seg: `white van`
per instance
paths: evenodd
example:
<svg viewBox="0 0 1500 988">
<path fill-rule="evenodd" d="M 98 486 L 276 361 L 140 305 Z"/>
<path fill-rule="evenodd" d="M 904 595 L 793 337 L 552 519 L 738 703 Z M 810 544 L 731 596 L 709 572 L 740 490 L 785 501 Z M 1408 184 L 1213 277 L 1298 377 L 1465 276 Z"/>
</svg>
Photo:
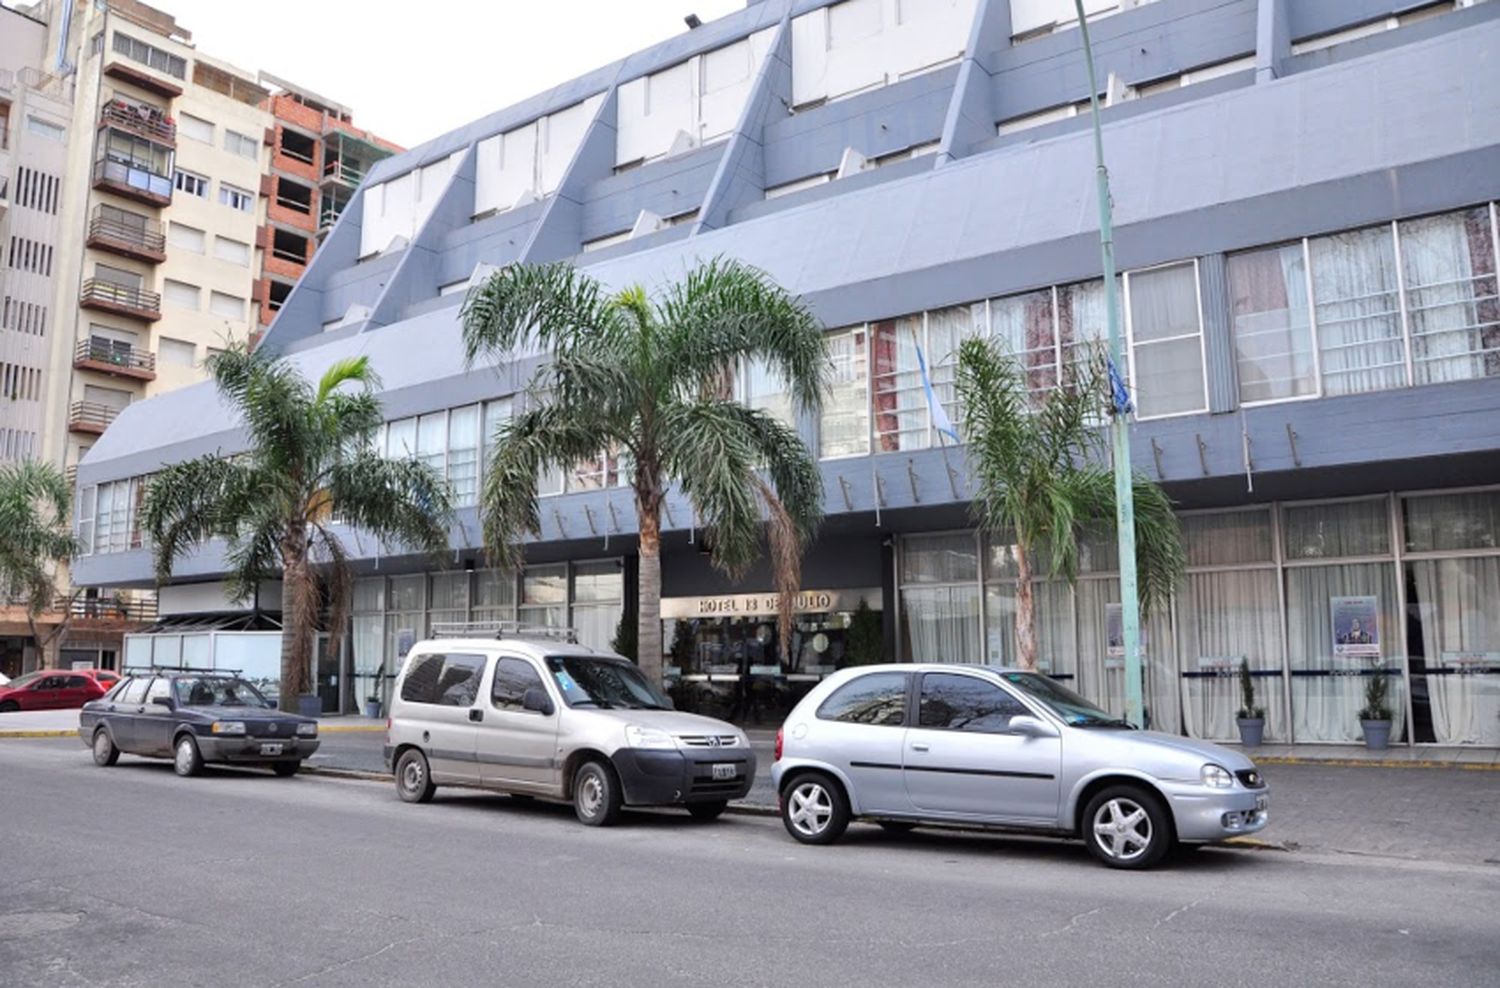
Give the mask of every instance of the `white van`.
<svg viewBox="0 0 1500 988">
<path fill-rule="evenodd" d="M 596 826 L 614 823 L 623 806 L 684 806 L 696 819 L 709 820 L 721 814 L 730 800 L 744 797 L 752 785 L 756 763 L 744 733 L 726 722 L 673 710 L 670 700 L 627 659 L 583 646 L 567 630 L 529 627 L 508 623 L 491 626 L 493 637 L 438 637 L 415 644 L 396 679 L 384 754 L 400 797 L 407 802 L 427 802 L 438 785 L 455 785 L 571 801 L 581 822 Z"/>
</svg>

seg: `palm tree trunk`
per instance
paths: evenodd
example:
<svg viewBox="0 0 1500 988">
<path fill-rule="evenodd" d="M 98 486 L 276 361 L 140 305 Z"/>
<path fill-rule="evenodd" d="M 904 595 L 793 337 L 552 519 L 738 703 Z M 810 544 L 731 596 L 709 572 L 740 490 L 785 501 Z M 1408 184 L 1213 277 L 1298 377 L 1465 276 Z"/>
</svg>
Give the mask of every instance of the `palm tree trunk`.
<svg viewBox="0 0 1500 988">
<path fill-rule="evenodd" d="M 638 624 L 637 660 L 643 674 L 656 685 L 662 682 L 662 665 L 663 645 L 661 615 L 660 517 L 662 496 L 659 490 L 638 491 L 636 495 L 639 523 Z"/>
<path fill-rule="evenodd" d="M 305 690 L 315 618 L 316 585 L 312 584 L 310 594 L 308 582 L 315 579 L 306 559 L 306 536 L 298 529 L 287 535 L 282 544 L 283 567 L 281 665 L 279 706 L 283 710 L 296 712 L 298 705 L 298 698 Z"/>
<path fill-rule="evenodd" d="M 1014 549 L 1017 569 L 1015 628 L 1019 668 L 1035 671 L 1037 664 L 1037 645 L 1035 629 L 1035 608 L 1029 554 L 1025 545 L 1018 539 Z"/>
</svg>

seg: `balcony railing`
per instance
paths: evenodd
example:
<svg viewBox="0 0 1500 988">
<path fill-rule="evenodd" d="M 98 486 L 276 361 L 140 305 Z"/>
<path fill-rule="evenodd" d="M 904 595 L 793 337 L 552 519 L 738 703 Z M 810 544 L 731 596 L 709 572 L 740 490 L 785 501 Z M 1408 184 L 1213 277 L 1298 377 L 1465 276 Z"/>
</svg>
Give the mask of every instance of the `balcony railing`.
<svg viewBox="0 0 1500 988">
<path fill-rule="evenodd" d="M 328 163 L 323 170 L 323 182 L 328 183 L 334 183 L 341 184 L 351 189 L 356 188 L 364 179 L 367 169 L 356 163 L 346 163 L 341 159 L 337 159 Z"/>
<path fill-rule="evenodd" d="M 122 285 L 92 277 L 84 282 L 79 299 L 81 305 L 85 307 L 106 310 L 143 319 L 147 321 L 154 321 L 160 318 L 160 293 Z"/>
<path fill-rule="evenodd" d="M 175 147 L 176 123 L 157 107 L 116 98 L 105 103 L 101 109 L 100 126 L 113 126 L 165 145 Z"/>
<path fill-rule="evenodd" d="M 298 200 L 293 198 L 277 195 L 275 200 L 277 204 L 285 208 L 307 215 L 311 215 L 312 211 L 312 204 L 307 201 Z"/>
<path fill-rule="evenodd" d="M 102 206 L 95 209 L 88 228 L 88 246 L 143 260 L 158 262 L 166 260 L 165 237 L 160 223 L 153 220 L 133 223 L 122 222 L 116 217 L 105 213 Z"/>
<path fill-rule="evenodd" d="M 147 597 L 117 598 L 60 597 L 55 606 L 58 611 L 68 613 L 76 620 L 94 620 L 107 622 L 146 623 L 156 620 L 158 613 L 158 603 L 154 596 Z"/>
<path fill-rule="evenodd" d="M 119 413 L 119 408 L 94 402 L 76 401 L 70 405 L 69 420 L 69 430 L 73 432 L 102 434 Z"/>
<path fill-rule="evenodd" d="M 153 353 L 99 338 L 92 338 L 80 341 L 75 349 L 74 368 L 91 370 L 152 381 L 155 377 L 156 358 Z"/>
<path fill-rule="evenodd" d="M 171 205 L 173 191 L 173 184 L 170 176 L 158 174 L 141 165 L 107 158 L 96 161 L 93 174 L 94 187 L 121 195 L 154 206 Z"/>
</svg>

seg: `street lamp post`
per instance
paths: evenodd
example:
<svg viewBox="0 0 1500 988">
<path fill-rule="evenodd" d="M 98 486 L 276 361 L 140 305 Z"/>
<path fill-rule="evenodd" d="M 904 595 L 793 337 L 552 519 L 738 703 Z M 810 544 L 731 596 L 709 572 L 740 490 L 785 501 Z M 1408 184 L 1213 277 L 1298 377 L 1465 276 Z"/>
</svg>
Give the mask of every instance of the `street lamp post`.
<svg viewBox="0 0 1500 988">
<path fill-rule="evenodd" d="M 1130 408 L 1120 327 L 1120 317 L 1113 247 L 1112 214 L 1108 174 L 1104 159 L 1097 81 L 1083 0 L 1074 0 L 1087 68 L 1096 164 L 1096 177 L 1102 261 L 1105 290 L 1109 354 L 1109 376 L 1112 417 L 1113 463 L 1117 524 L 1127 721 L 1144 726 L 1140 640 L 1140 615 L 1137 576 L 1134 513 L 1128 415 Z"/>
</svg>

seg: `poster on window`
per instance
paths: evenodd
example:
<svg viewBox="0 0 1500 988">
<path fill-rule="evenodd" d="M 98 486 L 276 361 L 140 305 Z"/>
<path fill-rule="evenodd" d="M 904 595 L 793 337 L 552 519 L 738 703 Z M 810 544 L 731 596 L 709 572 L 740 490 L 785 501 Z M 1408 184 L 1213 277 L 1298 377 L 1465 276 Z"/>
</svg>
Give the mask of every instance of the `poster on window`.
<svg viewBox="0 0 1500 988">
<path fill-rule="evenodd" d="M 1380 642 L 1378 597 L 1374 595 L 1357 596 L 1336 596 L 1330 598 L 1330 607 L 1333 641 L 1333 655 L 1338 658 L 1378 658 L 1382 655 Z"/>
<path fill-rule="evenodd" d="M 1125 654 L 1122 604 L 1118 602 L 1105 603 L 1106 649 L 1104 667 L 1109 668 L 1123 668 Z M 1140 651 L 1143 658 L 1148 653 L 1148 629 L 1143 625 L 1139 630 Z"/>
</svg>

